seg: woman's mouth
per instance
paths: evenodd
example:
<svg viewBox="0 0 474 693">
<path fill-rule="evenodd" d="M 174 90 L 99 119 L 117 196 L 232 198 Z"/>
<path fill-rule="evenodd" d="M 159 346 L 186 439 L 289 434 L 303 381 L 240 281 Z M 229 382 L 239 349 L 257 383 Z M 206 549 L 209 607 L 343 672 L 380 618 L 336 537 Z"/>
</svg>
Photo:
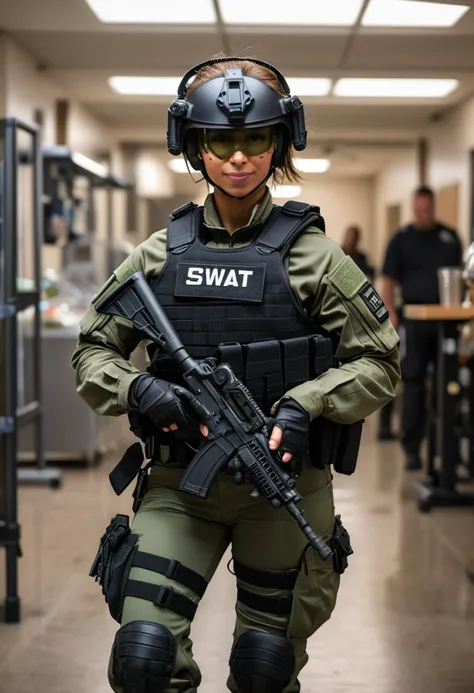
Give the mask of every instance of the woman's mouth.
<svg viewBox="0 0 474 693">
<path fill-rule="evenodd" d="M 243 184 L 254 174 L 250 173 L 238 172 L 232 172 L 234 173 L 225 174 L 231 182 L 238 184 Z"/>
</svg>

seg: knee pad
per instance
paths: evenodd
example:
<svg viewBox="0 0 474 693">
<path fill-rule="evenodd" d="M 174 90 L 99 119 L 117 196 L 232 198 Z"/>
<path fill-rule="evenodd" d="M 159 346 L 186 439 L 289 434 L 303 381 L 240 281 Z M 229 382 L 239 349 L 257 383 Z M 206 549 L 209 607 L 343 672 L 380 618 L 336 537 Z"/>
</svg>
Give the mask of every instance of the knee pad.
<svg viewBox="0 0 474 693">
<path fill-rule="evenodd" d="M 113 669 L 114 681 L 124 693 L 158 693 L 166 688 L 170 682 L 176 654 L 176 645 L 173 635 L 165 626 L 147 621 L 133 621 L 120 628 L 116 635 L 113 648 Z"/>
<path fill-rule="evenodd" d="M 240 693 L 281 693 L 289 684 L 293 675 L 295 667 L 295 657 L 292 644 L 287 638 L 257 631 L 246 631 L 238 638 L 233 647 L 229 662 L 231 671 Z"/>
</svg>

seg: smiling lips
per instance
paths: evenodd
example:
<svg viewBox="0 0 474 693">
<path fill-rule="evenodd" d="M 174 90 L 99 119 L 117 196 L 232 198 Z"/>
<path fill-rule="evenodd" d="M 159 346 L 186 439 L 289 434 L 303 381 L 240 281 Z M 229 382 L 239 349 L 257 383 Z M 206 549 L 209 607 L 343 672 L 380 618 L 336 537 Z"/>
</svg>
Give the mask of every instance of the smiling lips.
<svg viewBox="0 0 474 693">
<path fill-rule="evenodd" d="M 231 172 L 233 173 L 225 174 L 231 182 L 238 184 L 244 184 L 253 174 L 254 173 L 246 172 Z"/>
</svg>

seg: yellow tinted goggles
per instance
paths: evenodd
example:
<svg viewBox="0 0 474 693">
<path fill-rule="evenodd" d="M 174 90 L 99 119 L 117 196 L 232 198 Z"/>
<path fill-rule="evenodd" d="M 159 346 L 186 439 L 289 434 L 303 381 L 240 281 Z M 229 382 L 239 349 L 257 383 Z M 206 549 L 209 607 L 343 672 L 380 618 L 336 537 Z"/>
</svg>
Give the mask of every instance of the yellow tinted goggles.
<svg viewBox="0 0 474 693">
<path fill-rule="evenodd" d="M 223 130 L 225 129 L 203 129 L 201 132 L 201 142 L 206 152 L 210 152 L 220 159 L 229 159 L 236 151 L 241 151 L 247 156 L 258 156 L 268 151 L 273 143 L 273 130 L 271 126 L 267 126 L 259 128 L 239 129 Z"/>
</svg>

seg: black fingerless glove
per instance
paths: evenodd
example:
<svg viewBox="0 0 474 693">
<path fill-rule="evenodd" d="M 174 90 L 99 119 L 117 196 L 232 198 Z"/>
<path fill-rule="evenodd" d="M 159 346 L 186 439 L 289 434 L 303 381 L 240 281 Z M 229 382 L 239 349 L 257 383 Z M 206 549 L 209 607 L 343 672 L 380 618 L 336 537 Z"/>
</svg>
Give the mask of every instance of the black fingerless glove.
<svg viewBox="0 0 474 693">
<path fill-rule="evenodd" d="M 196 398 L 189 391 L 182 387 L 154 377 L 146 372 L 137 377 L 131 385 L 129 398 L 131 405 L 137 408 L 140 413 L 148 417 L 157 428 L 169 427 L 173 423 L 182 428 L 190 421 L 193 402 Z"/>
<path fill-rule="evenodd" d="M 291 453 L 293 456 L 292 464 L 299 466 L 308 451 L 309 433 L 310 420 L 307 411 L 295 400 L 289 397 L 279 405 L 277 412 L 271 422 L 271 429 L 276 425 L 282 429 L 283 433 L 282 441 L 278 449 L 278 453 L 281 458 L 285 452 Z"/>
</svg>

